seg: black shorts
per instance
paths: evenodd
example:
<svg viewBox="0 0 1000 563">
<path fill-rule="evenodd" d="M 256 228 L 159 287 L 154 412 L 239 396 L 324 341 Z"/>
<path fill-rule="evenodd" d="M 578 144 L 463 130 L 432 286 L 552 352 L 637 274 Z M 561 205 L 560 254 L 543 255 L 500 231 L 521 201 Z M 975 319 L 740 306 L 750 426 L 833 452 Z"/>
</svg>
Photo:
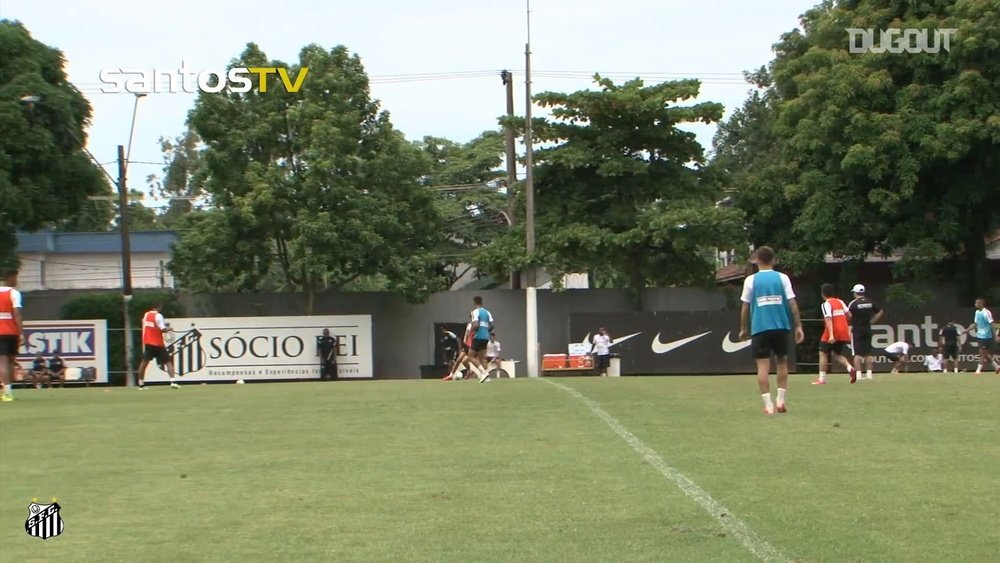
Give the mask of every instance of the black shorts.
<svg viewBox="0 0 1000 563">
<path fill-rule="evenodd" d="M 943 354 L 945 359 L 953 360 L 957 360 L 959 355 L 959 348 L 957 344 L 946 344 L 944 347 Z"/>
<path fill-rule="evenodd" d="M 472 351 L 477 352 L 483 351 L 487 349 L 489 341 L 488 339 L 474 339 L 472 346 Z"/>
<path fill-rule="evenodd" d="M 892 362 L 897 362 L 902 356 L 903 355 L 886 352 L 886 356 L 889 361 Z"/>
<path fill-rule="evenodd" d="M 610 364 L 610 355 L 596 355 L 597 362 L 596 368 L 600 370 L 609 368 Z"/>
<path fill-rule="evenodd" d="M 872 333 L 868 332 L 859 332 L 852 335 L 852 350 L 855 355 L 864 356 L 871 356 L 873 351 L 872 342 Z"/>
<path fill-rule="evenodd" d="M 981 350 L 989 351 L 993 350 L 995 342 L 993 338 L 977 338 L 978 343 L 980 351 Z"/>
<path fill-rule="evenodd" d="M 0 356 L 16 356 L 18 353 L 18 344 L 19 338 L 15 335 L 0 335 Z"/>
<path fill-rule="evenodd" d="M 159 366 L 164 366 L 168 364 L 170 360 L 170 356 L 168 353 L 166 348 L 147 344 L 144 346 L 143 359 L 148 362 L 155 360 Z"/>
<path fill-rule="evenodd" d="M 778 358 L 782 358 L 787 357 L 790 332 L 787 330 L 771 330 L 752 335 L 752 350 L 754 358 L 759 359 L 768 359 L 773 355 Z"/>
<path fill-rule="evenodd" d="M 833 343 L 825 342 L 821 342 L 819 348 L 820 352 L 827 353 L 827 354 L 831 353 L 843 356 L 844 355 L 844 350 L 851 343 L 843 341 L 838 341 Z"/>
</svg>

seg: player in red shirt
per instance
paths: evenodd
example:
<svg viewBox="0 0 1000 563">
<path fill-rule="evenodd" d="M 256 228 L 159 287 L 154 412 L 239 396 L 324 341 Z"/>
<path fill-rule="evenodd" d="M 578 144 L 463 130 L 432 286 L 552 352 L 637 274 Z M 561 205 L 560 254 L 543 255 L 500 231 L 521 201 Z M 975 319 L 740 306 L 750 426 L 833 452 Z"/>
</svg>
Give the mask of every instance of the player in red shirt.
<svg viewBox="0 0 1000 563">
<path fill-rule="evenodd" d="M 175 380 L 173 361 L 168 351 L 164 338 L 164 334 L 173 331 L 165 321 L 163 316 L 159 311 L 162 305 L 158 304 L 143 315 L 142 326 L 143 358 L 140 364 L 137 375 L 139 389 L 145 389 L 144 382 L 144 375 L 150 361 L 155 360 L 161 369 L 167 369 L 171 388 L 178 389 L 179 387 Z"/>
<path fill-rule="evenodd" d="M 837 361 L 847 369 L 852 385 L 857 379 L 857 373 L 850 358 L 845 354 L 845 350 L 850 346 L 851 336 L 849 321 L 851 314 L 847 305 L 840 299 L 835 296 L 834 287 L 830 284 L 823 284 L 820 289 L 825 300 L 821 307 L 824 319 L 825 328 L 820 340 L 819 369 L 819 379 L 813 382 L 814 385 L 826 385 L 826 372 L 832 355 L 836 355 Z"/>
<path fill-rule="evenodd" d="M 18 272 L 13 269 L 5 269 L 0 274 L 0 400 L 7 402 L 13 400 L 12 389 L 11 385 L 19 349 L 23 341 L 22 300 L 20 292 L 16 289 Z"/>
</svg>

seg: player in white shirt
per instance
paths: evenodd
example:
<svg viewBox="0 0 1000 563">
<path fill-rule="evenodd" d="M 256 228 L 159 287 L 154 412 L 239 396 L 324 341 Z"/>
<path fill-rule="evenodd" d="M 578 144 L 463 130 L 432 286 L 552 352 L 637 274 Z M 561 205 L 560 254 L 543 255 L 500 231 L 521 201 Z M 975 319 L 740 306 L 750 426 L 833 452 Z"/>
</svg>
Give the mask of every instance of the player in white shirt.
<svg viewBox="0 0 1000 563">
<path fill-rule="evenodd" d="M 943 371 L 943 358 L 941 354 L 928 354 L 925 358 L 924 365 L 927 367 L 928 371 L 933 373 L 935 372 L 939 373 Z"/>
<path fill-rule="evenodd" d="M 607 376 L 607 371 L 610 364 L 610 347 L 612 344 L 612 340 L 605 327 L 600 327 L 598 333 L 593 338 L 593 344 L 591 354 L 596 356 L 596 367 L 602 377 Z"/>
<path fill-rule="evenodd" d="M 498 365 L 493 365 L 501 360 L 502 349 L 500 342 L 496 338 L 496 333 L 491 331 L 489 335 L 489 340 L 486 352 L 487 369 L 491 370 L 500 366 Z"/>
<path fill-rule="evenodd" d="M 885 348 L 885 352 L 888 359 L 894 363 L 891 373 L 894 374 L 899 374 L 899 368 L 903 366 L 910 349 L 910 344 L 903 341 L 899 341 L 891 344 Z"/>
</svg>

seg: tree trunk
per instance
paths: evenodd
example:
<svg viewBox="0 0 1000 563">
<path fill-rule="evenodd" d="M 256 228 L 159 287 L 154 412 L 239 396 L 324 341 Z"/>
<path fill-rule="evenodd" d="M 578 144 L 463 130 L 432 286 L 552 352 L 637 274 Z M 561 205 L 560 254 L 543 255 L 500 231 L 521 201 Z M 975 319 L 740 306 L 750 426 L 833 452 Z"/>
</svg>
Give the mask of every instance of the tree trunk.
<svg viewBox="0 0 1000 563">
<path fill-rule="evenodd" d="M 962 258 L 963 264 L 959 282 L 961 298 L 967 302 L 982 296 L 987 286 L 985 267 L 986 263 L 986 250 L 985 233 L 976 225 L 970 225 L 970 230 L 967 234 L 963 243 L 964 251 Z"/>
</svg>

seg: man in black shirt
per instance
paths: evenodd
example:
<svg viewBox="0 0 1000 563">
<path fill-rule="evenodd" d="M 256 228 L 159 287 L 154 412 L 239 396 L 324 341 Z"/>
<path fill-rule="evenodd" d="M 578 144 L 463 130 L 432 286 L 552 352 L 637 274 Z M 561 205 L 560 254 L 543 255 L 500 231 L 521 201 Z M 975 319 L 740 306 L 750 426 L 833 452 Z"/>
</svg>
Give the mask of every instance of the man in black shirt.
<svg viewBox="0 0 1000 563">
<path fill-rule="evenodd" d="M 321 380 L 333 380 L 337 379 L 336 351 L 337 345 L 337 339 L 331 336 L 329 329 L 324 329 L 322 336 L 317 338 L 317 355 L 321 360 L 320 373 Z"/>
<path fill-rule="evenodd" d="M 47 381 L 49 376 L 46 361 L 40 352 L 36 356 L 28 373 L 31 381 L 37 390 L 41 388 L 41 384 Z"/>
<path fill-rule="evenodd" d="M 863 357 L 866 365 L 866 374 L 857 376 L 859 380 L 872 380 L 873 357 L 872 352 L 872 324 L 877 323 L 884 313 L 880 307 L 865 296 L 865 287 L 861 284 L 856 284 L 852 289 L 855 298 L 849 305 L 852 340 L 852 348 L 855 355 L 854 360 L 855 368 L 860 374 Z"/>
<path fill-rule="evenodd" d="M 52 357 L 49 361 L 48 372 L 49 370 L 49 388 L 51 388 L 53 380 L 58 380 L 61 388 L 64 387 L 66 375 L 66 367 L 63 359 L 59 355 L 58 350 L 55 350 Z"/>
<path fill-rule="evenodd" d="M 946 361 L 945 366 L 945 372 L 947 372 L 950 363 L 954 373 L 958 374 L 959 336 L 958 324 L 954 321 L 950 321 L 939 331 L 939 344 L 942 350 L 943 355 Z"/>
<path fill-rule="evenodd" d="M 441 339 L 440 341 L 443 353 L 443 357 L 441 363 L 444 365 L 452 365 L 457 358 L 459 353 L 460 342 L 458 335 L 444 327 L 441 327 Z"/>
</svg>

